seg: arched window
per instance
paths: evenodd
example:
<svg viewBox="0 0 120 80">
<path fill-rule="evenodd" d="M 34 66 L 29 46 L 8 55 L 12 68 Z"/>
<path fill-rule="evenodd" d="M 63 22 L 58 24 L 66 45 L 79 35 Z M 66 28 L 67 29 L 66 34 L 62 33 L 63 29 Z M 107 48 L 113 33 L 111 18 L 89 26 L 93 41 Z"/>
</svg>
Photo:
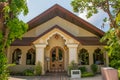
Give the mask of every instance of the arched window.
<svg viewBox="0 0 120 80">
<path fill-rule="evenodd" d="M 26 55 L 26 64 L 29 65 L 34 65 L 35 63 L 35 51 L 32 47 L 31 49 L 29 49 L 27 54 Z"/>
<path fill-rule="evenodd" d="M 78 55 L 80 64 L 83 65 L 89 65 L 89 54 L 87 50 L 83 48 L 82 48 L 79 53 Z"/>
<path fill-rule="evenodd" d="M 22 53 L 20 49 L 15 49 L 12 55 L 12 63 L 19 64 L 21 63 L 20 60 L 21 62 L 20 58 L 21 60 L 21 55 Z"/>
<path fill-rule="evenodd" d="M 101 50 L 101 49 L 98 48 L 94 51 L 93 56 L 94 64 L 99 64 L 97 65 L 104 64 L 104 60 L 103 53 Z"/>
</svg>

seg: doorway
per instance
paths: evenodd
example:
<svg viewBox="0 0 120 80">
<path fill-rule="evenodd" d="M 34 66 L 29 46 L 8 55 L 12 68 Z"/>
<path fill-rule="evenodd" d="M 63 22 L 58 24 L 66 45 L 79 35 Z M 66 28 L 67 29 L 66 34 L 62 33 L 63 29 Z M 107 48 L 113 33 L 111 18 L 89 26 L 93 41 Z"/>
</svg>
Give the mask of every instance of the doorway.
<svg viewBox="0 0 120 80">
<path fill-rule="evenodd" d="M 60 47 L 55 47 L 51 49 L 50 60 L 50 71 L 53 72 L 60 72 L 64 71 L 64 52 L 62 48 Z"/>
</svg>

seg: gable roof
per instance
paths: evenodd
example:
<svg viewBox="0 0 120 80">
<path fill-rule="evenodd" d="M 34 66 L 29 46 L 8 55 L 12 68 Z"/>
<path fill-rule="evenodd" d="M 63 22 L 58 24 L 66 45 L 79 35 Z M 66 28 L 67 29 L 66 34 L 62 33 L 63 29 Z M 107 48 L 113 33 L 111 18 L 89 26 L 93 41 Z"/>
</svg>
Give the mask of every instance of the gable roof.
<svg viewBox="0 0 120 80">
<path fill-rule="evenodd" d="M 51 28 L 47 30 L 43 33 L 36 37 L 23 37 L 22 40 L 17 39 L 10 45 L 13 46 L 27 46 L 32 45 L 32 43 L 36 40 L 40 38 L 51 31 L 52 30 L 56 28 L 60 30 L 71 37 L 79 42 L 83 45 L 105 45 L 105 43 L 101 43 L 99 40 L 101 39 L 97 37 L 77 37 L 68 32 L 57 25 L 56 25 Z"/>
<path fill-rule="evenodd" d="M 36 27 L 41 24 L 42 24 L 55 17 L 58 16 L 76 25 L 94 34 L 98 36 L 98 37 L 102 37 L 104 34 L 104 32 L 91 24 L 77 16 L 71 12 L 62 7 L 57 4 L 56 4 L 41 14 L 34 18 L 30 21 L 28 22 L 29 28 L 28 30 L 30 30 Z"/>
</svg>

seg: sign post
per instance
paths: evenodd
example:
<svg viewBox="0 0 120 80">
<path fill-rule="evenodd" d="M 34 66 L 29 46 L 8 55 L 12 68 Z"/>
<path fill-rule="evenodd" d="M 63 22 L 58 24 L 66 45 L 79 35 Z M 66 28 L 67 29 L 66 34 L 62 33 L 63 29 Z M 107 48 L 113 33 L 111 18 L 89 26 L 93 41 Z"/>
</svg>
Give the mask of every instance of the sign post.
<svg viewBox="0 0 120 80">
<path fill-rule="evenodd" d="M 71 70 L 71 78 L 81 78 L 81 71 L 79 70 Z"/>
</svg>

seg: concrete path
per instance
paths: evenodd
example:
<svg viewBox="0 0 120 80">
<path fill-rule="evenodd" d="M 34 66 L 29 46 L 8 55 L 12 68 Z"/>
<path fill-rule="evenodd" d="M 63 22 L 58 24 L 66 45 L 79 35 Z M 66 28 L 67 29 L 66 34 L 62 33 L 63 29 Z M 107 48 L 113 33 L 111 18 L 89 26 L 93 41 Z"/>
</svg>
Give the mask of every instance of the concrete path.
<svg viewBox="0 0 120 80">
<path fill-rule="evenodd" d="M 9 77 L 9 80 L 102 80 L 102 76 L 101 75 L 97 75 L 94 77 L 90 77 L 78 79 L 71 79 L 71 78 L 67 76 L 62 76 L 58 75 L 54 76 L 56 75 L 52 76 L 15 76 Z"/>
</svg>

